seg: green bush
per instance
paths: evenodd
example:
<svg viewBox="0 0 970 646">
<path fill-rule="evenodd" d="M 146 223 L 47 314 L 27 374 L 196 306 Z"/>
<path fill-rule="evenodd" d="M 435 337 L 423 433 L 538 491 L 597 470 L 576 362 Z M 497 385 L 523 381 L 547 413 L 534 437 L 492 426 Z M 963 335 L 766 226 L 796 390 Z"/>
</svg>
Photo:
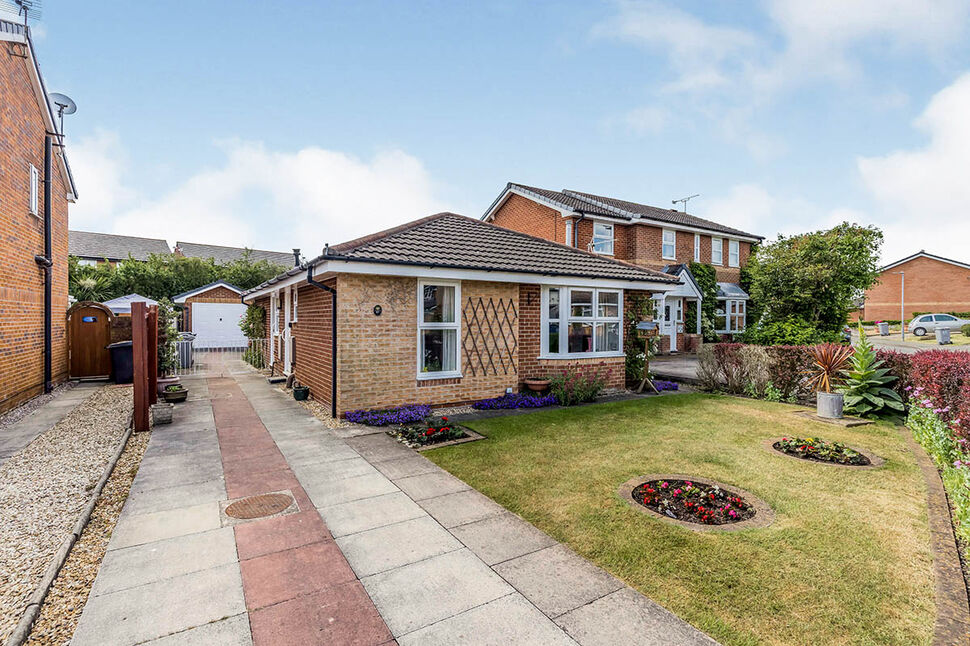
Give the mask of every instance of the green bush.
<svg viewBox="0 0 970 646">
<path fill-rule="evenodd" d="M 178 352 L 177 343 L 178 339 L 177 316 L 172 304 L 166 297 L 158 301 L 158 318 L 157 325 L 158 333 L 157 340 L 158 372 L 159 376 L 169 376 L 174 374 L 178 367 Z"/>
<path fill-rule="evenodd" d="M 742 342 L 759 345 L 809 345 L 839 342 L 842 336 L 838 333 L 822 332 L 811 324 L 794 316 L 790 316 L 782 320 L 763 321 L 748 327 L 737 339 Z"/>
<path fill-rule="evenodd" d="M 902 398 L 896 391 L 888 386 L 898 378 L 889 374 L 889 368 L 883 367 L 883 361 L 879 360 L 875 350 L 861 331 L 860 324 L 860 340 L 851 359 L 852 367 L 845 371 L 845 384 L 840 390 L 844 395 L 845 411 L 865 417 L 875 417 L 890 411 L 903 412 L 904 406 Z"/>
<path fill-rule="evenodd" d="M 577 371 L 573 369 L 565 369 L 561 373 L 547 377 L 550 381 L 550 391 L 560 405 L 569 406 L 594 400 L 602 390 L 610 374 L 609 368 L 603 376 L 598 369 L 591 373 Z"/>
<path fill-rule="evenodd" d="M 970 337 L 970 324 L 968 324 L 961 327 L 961 333 L 965 336 L 966 336 Z"/>
</svg>

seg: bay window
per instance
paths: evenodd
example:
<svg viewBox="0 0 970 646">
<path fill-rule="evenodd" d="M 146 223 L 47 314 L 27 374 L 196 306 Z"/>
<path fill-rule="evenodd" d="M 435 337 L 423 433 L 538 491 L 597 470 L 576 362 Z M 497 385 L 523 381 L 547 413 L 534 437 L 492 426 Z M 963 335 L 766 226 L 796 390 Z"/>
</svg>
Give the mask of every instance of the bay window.
<svg viewBox="0 0 970 646">
<path fill-rule="evenodd" d="M 729 267 L 739 267 L 740 264 L 739 259 L 739 240 L 729 240 Z"/>
<path fill-rule="evenodd" d="M 716 265 L 723 265 L 723 242 L 721 238 L 713 237 L 712 239 L 711 260 L 711 264 Z"/>
<path fill-rule="evenodd" d="M 622 291 L 584 288 L 549 287 L 543 289 L 542 315 L 541 319 L 542 333 L 542 356 L 614 355 L 622 351 L 621 321 L 622 317 Z"/>
<path fill-rule="evenodd" d="M 425 379 L 460 377 L 458 349 L 460 318 L 458 307 L 460 300 L 460 286 L 455 283 L 418 281 L 418 378 Z"/>
<path fill-rule="evenodd" d="M 594 222 L 593 228 L 592 249 L 594 252 L 607 255 L 613 255 L 614 251 L 614 224 L 599 222 Z"/>
<path fill-rule="evenodd" d="M 742 300 L 726 299 L 719 299 L 715 315 L 716 331 L 722 333 L 736 333 L 743 332 L 745 328 L 746 314 L 746 301 Z"/>
<path fill-rule="evenodd" d="M 664 229 L 662 232 L 662 258 L 674 260 L 676 259 L 676 231 Z"/>
</svg>

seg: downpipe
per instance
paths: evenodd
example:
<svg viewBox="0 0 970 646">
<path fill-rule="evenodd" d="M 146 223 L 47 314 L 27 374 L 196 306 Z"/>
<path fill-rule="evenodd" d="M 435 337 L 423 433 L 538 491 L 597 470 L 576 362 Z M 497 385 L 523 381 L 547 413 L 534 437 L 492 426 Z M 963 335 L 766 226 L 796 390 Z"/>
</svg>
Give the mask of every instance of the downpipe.
<svg viewBox="0 0 970 646">
<path fill-rule="evenodd" d="M 52 186 L 51 176 L 52 172 L 52 138 L 49 133 L 45 138 L 44 169 L 44 255 L 34 255 L 35 261 L 44 273 L 44 393 L 50 393 L 53 387 L 52 382 L 52 274 L 53 269 L 52 250 L 52 210 L 51 206 Z"/>
</svg>

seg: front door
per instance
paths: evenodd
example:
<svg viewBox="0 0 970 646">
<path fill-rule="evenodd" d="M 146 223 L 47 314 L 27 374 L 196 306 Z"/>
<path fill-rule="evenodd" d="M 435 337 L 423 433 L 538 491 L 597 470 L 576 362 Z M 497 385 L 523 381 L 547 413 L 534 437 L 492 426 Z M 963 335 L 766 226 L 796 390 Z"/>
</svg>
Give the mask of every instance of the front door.
<svg viewBox="0 0 970 646">
<path fill-rule="evenodd" d="M 678 298 L 669 298 L 665 301 L 664 318 L 664 326 L 663 331 L 670 337 L 670 352 L 677 352 L 678 334 L 678 325 L 683 319 L 682 299 Z"/>
<path fill-rule="evenodd" d="M 72 311 L 70 319 L 70 377 L 75 378 L 107 378 L 111 372 L 110 352 L 106 347 L 110 342 L 110 322 L 108 314 L 103 309 L 96 307 L 82 307 Z"/>
</svg>

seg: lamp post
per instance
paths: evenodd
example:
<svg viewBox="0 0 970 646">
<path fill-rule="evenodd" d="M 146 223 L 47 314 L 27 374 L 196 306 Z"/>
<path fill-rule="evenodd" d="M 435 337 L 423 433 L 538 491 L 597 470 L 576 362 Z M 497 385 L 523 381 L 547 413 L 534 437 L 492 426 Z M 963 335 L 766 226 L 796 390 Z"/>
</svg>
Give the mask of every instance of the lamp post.
<svg viewBox="0 0 970 646">
<path fill-rule="evenodd" d="M 905 342 L 905 333 L 906 329 L 905 318 L 905 272 L 903 271 L 893 272 L 901 276 L 901 340 Z"/>
</svg>

